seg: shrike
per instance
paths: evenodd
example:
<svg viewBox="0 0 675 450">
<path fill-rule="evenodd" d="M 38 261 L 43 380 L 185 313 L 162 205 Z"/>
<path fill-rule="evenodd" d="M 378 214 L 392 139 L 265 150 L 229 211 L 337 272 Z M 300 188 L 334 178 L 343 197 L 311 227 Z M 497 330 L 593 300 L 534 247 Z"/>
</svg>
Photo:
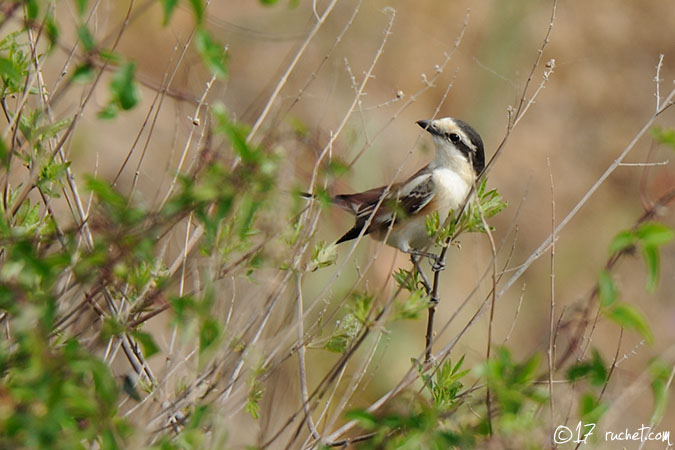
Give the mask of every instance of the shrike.
<svg viewBox="0 0 675 450">
<path fill-rule="evenodd" d="M 388 189 L 384 186 L 359 193 L 338 195 L 332 198 L 332 202 L 339 207 L 353 214 L 356 220 L 354 226 L 341 237 L 336 243 L 347 241 L 358 237 L 361 233 L 370 235 L 378 241 L 386 240 L 386 244 L 415 256 L 432 256 L 422 251 L 431 241 L 426 225 L 426 216 L 437 211 L 441 220 L 445 220 L 451 210 L 457 210 L 465 200 L 476 180 L 485 167 L 484 147 L 480 135 L 466 122 L 448 117 L 435 120 L 421 120 L 416 123 L 431 134 L 436 148 L 435 159 L 404 182 L 394 184 Z"/>
</svg>

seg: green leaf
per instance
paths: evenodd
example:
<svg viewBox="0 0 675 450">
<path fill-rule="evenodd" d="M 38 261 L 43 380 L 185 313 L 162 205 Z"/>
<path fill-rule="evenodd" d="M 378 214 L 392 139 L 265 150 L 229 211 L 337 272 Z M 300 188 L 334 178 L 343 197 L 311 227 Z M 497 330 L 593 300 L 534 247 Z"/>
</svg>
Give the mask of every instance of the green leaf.
<svg viewBox="0 0 675 450">
<path fill-rule="evenodd" d="M 195 45 L 204 63 L 209 70 L 219 78 L 222 79 L 226 78 L 227 74 L 227 70 L 226 66 L 227 60 L 227 53 L 222 45 L 214 41 L 208 32 L 205 29 L 201 28 L 196 32 L 195 39 Z"/>
<path fill-rule="evenodd" d="M 395 312 L 394 319 L 413 320 L 418 318 L 420 312 L 428 309 L 430 304 L 425 295 L 419 291 L 413 291 L 405 301 L 395 303 Z"/>
<path fill-rule="evenodd" d="M 662 359 L 657 358 L 651 361 L 649 368 L 651 379 L 651 385 L 653 397 L 653 411 L 650 420 L 650 424 L 656 424 L 660 422 L 666 410 L 668 399 L 668 382 L 670 378 L 670 374 L 673 369 Z"/>
<path fill-rule="evenodd" d="M 333 265 L 337 259 L 337 246 L 334 244 L 327 245 L 325 241 L 321 241 L 315 245 L 312 251 L 312 256 L 310 270 L 315 270 L 319 268 L 327 267 Z"/>
<path fill-rule="evenodd" d="M 352 410 L 345 413 L 345 418 L 349 420 L 354 420 L 358 422 L 363 428 L 368 429 L 373 429 L 377 424 L 377 420 L 375 416 L 371 413 L 365 410 Z"/>
<path fill-rule="evenodd" d="M 102 109 L 97 113 L 98 118 L 106 120 L 115 118 L 116 117 L 119 110 L 118 106 L 114 103 L 110 102 Z"/>
<path fill-rule="evenodd" d="M 163 19 L 162 23 L 164 27 L 169 23 L 174 12 L 178 4 L 178 0 L 161 0 L 162 5 L 163 9 Z"/>
<path fill-rule="evenodd" d="M 360 322 L 364 324 L 368 321 L 375 297 L 374 295 L 366 291 L 353 292 L 350 297 L 349 304 L 349 309 Z"/>
<path fill-rule="evenodd" d="M 441 226 L 441 222 L 438 210 L 433 212 L 425 217 L 425 225 L 427 233 L 429 237 L 435 236 Z"/>
<path fill-rule="evenodd" d="M 26 17 L 29 21 L 33 21 L 36 20 L 39 12 L 39 6 L 37 0 L 25 0 L 26 10 Z"/>
<path fill-rule="evenodd" d="M 410 271 L 401 268 L 392 275 L 397 285 L 398 286 L 410 292 L 416 292 L 419 288 L 421 284 L 421 279 L 419 273 L 414 269 Z"/>
<path fill-rule="evenodd" d="M 94 67 L 88 62 L 84 62 L 75 68 L 73 75 L 69 78 L 75 83 L 88 83 L 94 79 Z"/>
<path fill-rule="evenodd" d="M 54 48 L 54 47 L 58 42 L 60 31 L 52 15 L 48 14 L 45 18 L 45 29 L 50 45 L 50 50 Z"/>
<path fill-rule="evenodd" d="M 653 335 L 649 326 L 643 314 L 633 306 L 627 303 L 618 303 L 605 312 L 607 317 L 619 325 L 623 327 L 632 329 L 636 331 L 649 343 L 653 343 Z"/>
<path fill-rule="evenodd" d="M 325 171 L 328 176 L 335 177 L 339 177 L 344 175 L 348 173 L 350 169 L 348 164 L 346 162 L 342 161 L 337 157 L 333 157 L 325 167 Z"/>
<path fill-rule="evenodd" d="M 652 134 L 655 140 L 660 143 L 668 145 L 675 148 L 675 129 L 671 128 L 664 129 L 664 128 L 657 126 L 652 129 Z"/>
<path fill-rule="evenodd" d="M 607 368 L 605 363 L 599 351 L 594 348 L 592 352 L 591 369 L 591 383 L 596 386 L 602 386 L 606 382 L 608 374 Z"/>
<path fill-rule="evenodd" d="M 643 249 L 643 256 L 647 269 L 647 283 L 646 288 L 648 291 L 653 293 L 658 285 L 659 274 L 660 270 L 660 257 L 658 248 L 654 246 L 645 246 Z"/>
<path fill-rule="evenodd" d="M 279 1 L 277 0 L 259 0 L 261 4 L 265 5 L 266 6 L 270 6 L 275 4 Z"/>
<path fill-rule="evenodd" d="M 664 224 L 656 222 L 646 222 L 637 229 L 635 233 L 638 238 L 644 246 L 653 246 L 657 247 L 668 243 L 675 239 L 675 231 L 671 228 Z"/>
<path fill-rule="evenodd" d="M 110 87 L 114 100 L 119 107 L 124 110 L 129 110 L 135 107 L 139 101 L 140 97 L 140 93 L 134 80 L 135 65 L 132 61 L 119 68 L 113 77 Z"/>
<path fill-rule="evenodd" d="M 10 79 L 16 83 L 20 82 L 22 77 L 21 73 L 15 66 L 13 62 L 9 59 L 0 56 L 0 77 L 3 79 Z"/>
<path fill-rule="evenodd" d="M 204 6 L 202 0 L 189 0 L 198 23 L 202 23 L 203 22 L 204 12 Z"/>
<path fill-rule="evenodd" d="M 113 189 L 110 184 L 103 180 L 89 176 L 87 178 L 87 187 L 92 192 L 105 204 L 109 205 L 114 208 L 123 208 L 126 206 L 127 202 L 126 198 Z"/>
<path fill-rule="evenodd" d="M 114 336 L 120 335 L 125 332 L 125 328 L 123 324 L 117 320 L 108 317 L 104 319 L 103 324 L 101 330 L 101 336 L 102 340 L 107 340 Z"/>
<path fill-rule="evenodd" d="M 143 348 L 143 353 L 146 358 L 148 358 L 159 352 L 159 348 L 155 342 L 151 334 L 145 332 L 137 331 L 132 331 L 130 334 L 140 343 Z"/>
<path fill-rule="evenodd" d="M 89 29 L 86 25 L 82 24 L 83 25 L 78 26 L 77 31 L 78 37 L 83 46 L 84 50 L 87 52 L 91 52 L 95 47 L 95 40 Z"/>
<path fill-rule="evenodd" d="M 599 296 L 601 303 L 603 307 L 608 307 L 615 303 L 618 297 L 616 288 L 613 280 L 610 274 L 606 269 L 600 272 L 598 280 L 598 284 Z"/>
<path fill-rule="evenodd" d="M 207 349 L 216 342 L 221 334 L 221 326 L 214 318 L 208 318 L 202 323 L 199 335 L 200 339 L 200 353 Z"/>
<path fill-rule="evenodd" d="M 600 418 L 608 409 L 608 405 L 604 403 L 598 402 L 592 394 L 587 393 L 582 397 L 582 401 L 580 403 L 580 415 L 584 423 L 597 423 Z"/>
<path fill-rule="evenodd" d="M 87 0 L 76 0 L 76 2 L 78 13 L 81 17 L 86 12 L 87 4 Z"/>
<path fill-rule="evenodd" d="M 213 106 L 214 117 L 216 117 L 218 125 L 218 130 L 224 134 L 232 146 L 234 150 L 244 163 L 250 164 L 254 164 L 260 161 L 262 153 L 260 149 L 251 146 L 245 141 L 248 134 L 248 128 L 244 125 L 234 122 L 230 120 L 224 106 L 220 102 Z"/>
<path fill-rule="evenodd" d="M 259 419 L 260 406 L 259 406 L 261 398 L 263 397 L 264 389 L 262 384 L 255 375 L 249 382 L 249 391 L 245 411 L 249 413 L 255 419 Z"/>
<path fill-rule="evenodd" d="M 336 353 L 342 353 L 346 350 L 348 346 L 357 335 L 360 328 L 360 322 L 353 314 L 349 313 L 336 323 L 336 328 L 323 346 L 324 349 Z"/>
<path fill-rule="evenodd" d="M 627 230 L 619 233 L 615 236 L 611 243 L 609 247 L 610 254 L 614 254 L 624 250 L 628 249 L 633 246 L 636 242 L 637 238 L 635 234 L 632 230 Z"/>
<path fill-rule="evenodd" d="M 585 377 L 591 372 L 592 368 L 591 364 L 587 362 L 580 362 L 568 368 L 566 375 L 567 381 L 573 382 Z"/>
</svg>

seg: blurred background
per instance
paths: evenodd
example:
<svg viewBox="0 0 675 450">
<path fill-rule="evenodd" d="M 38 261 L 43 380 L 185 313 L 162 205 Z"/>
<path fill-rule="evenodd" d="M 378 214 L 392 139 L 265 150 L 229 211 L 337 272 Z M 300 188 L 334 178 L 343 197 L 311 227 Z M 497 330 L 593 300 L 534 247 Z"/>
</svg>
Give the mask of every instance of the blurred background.
<svg viewBox="0 0 675 450">
<path fill-rule="evenodd" d="M 551 21 L 551 1 L 359 1 L 339 1 L 292 71 L 253 141 L 283 155 L 280 204 L 289 208 L 276 218 L 278 227 L 290 221 L 293 189 L 307 190 L 315 161 L 356 100 L 354 109 L 331 149 L 331 158 L 351 167 L 347 173 L 322 178 L 331 193 L 355 192 L 406 178 L 434 156 L 431 142 L 414 121 L 449 115 L 467 121 L 482 135 L 488 159 L 505 136 L 509 109 L 517 107 Z M 655 111 L 657 98 L 655 77 L 660 56 L 661 99 L 671 91 L 675 74 L 675 16 L 671 4 L 660 1 L 570 0 L 558 2 L 552 33 L 528 89 L 528 99 L 540 85 L 548 61 L 555 60 L 550 78 L 513 132 L 489 177 L 488 186 L 499 190 L 510 206 L 491 221 L 496 242 L 502 246 L 497 265 L 507 278 L 551 232 L 553 222 L 560 222 L 636 135 Z M 628 156 L 627 163 L 665 162 L 657 166 L 619 166 L 563 230 L 555 246 L 555 283 L 556 317 L 564 310 L 563 323 L 575 317 L 586 302 L 609 255 L 608 246 L 615 234 L 634 225 L 649 204 L 674 187 L 673 150 L 653 143 L 648 132 Z M 212 87 L 206 99 L 210 105 L 221 101 L 236 120 L 252 126 L 328 2 L 281 2 L 268 7 L 251 0 L 212 2 L 208 9 L 208 29 L 228 47 L 229 79 Z M 111 123 L 94 117 L 107 101 L 106 89 L 99 89 L 81 132 L 70 153 L 78 174 L 95 171 L 110 180 L 117 174 L 149 107 L 193 28 L 192 12 L 181 6 L 166 29 L 161 27 L 161 6 L 137 7 L 117 49 L 138 63 L 137 76 L 142 81 L 143 106 Z M 635 429 L 649 420 L 652 406 L 647 383 L 631 390 L 651 358 L 661 355 L 671 362 L 675 356 L 675 245 L 662 249 L 660 286 L 652 295 L 645 290 L 646 274 L 640 255 L 624 258 L 614 272 L 621 298 L 639 308 L 647 317 L 656 339 L 653 345 L 645 344 L 637 333 L 626 330 L 618 352 L 620 361 L 608 390 L 608 398 L 619 399 L 612 423 L 603 425 L 603 430 Z M 136 198 L 155 205 L 169 184 L 190 131 L 196 105 L 210 76 L 190 49 L 175 74 L 146 151 L 134 153 L 117 186 L 128 193 L 137 182 Z M 543 255 L 496 304 L 493 342 L 500 345 L 507 338 L 518 359 L 548 349 L 551 288 L 550 254 Z M 392 270 L 410 265 L 405 256 L 365 238 L 349 257 L 350 243 L 339 246 L 337 266 L 318 270 L 303 278 L 307 302 L 319 295 L 336 307 L 375 253 L 380 252 L 358 287 L 386 296 L 393 291 Z M 423 350 L 425 319 L 395 323 L 382 340 L 374 359 L 372 377 L 356 397 L 366 405 L 391 388 Z M 436 325 L 439 331 L 478 283 L 492 256 L 486 235 L 464 235 L 459 248 L 450 249 Z M 466 368 L 484 360 L 488 321 L 485 314 L 455 346 L 452 359 L 466 354 Z M 447 344 L 464 326 L 491 289 L 488 279 L 469 300 L 469 305 L 437 337 L 438 349 Z M 350 215 L 328 208 L 322 212 L 316 240 L 333 241 L 353 224 Z M 601 319 L 589 345 L 599 348 L 608 362 L 615 356 L 620 331 L 617 325 Z M 110 2 L 96 25 L 101 36 L 112 35 L 124 17 L 126 5 Z M 309 372 L 310 384 L 318 381 L 336 356 L 322 350 L 309 350 L 326 353 Z M 675 432 L 675 408 L 671 405 L 660 427 Z M 669 109 L 656 122 L 664 127 L 675 127 L 675 109 Z M 672 209 L 663 209 L 658 220 L 674 225 Z M 61 112 L 71 111 L 79 98 L 62 100 Z M 355 95 L 371 67 L 373 71 L 358 100 Z M 332 278 L 347 256 L 338 281 Z M 197 152 L 191 147 L 186 160 L 192 162 Z"/>
</svg>

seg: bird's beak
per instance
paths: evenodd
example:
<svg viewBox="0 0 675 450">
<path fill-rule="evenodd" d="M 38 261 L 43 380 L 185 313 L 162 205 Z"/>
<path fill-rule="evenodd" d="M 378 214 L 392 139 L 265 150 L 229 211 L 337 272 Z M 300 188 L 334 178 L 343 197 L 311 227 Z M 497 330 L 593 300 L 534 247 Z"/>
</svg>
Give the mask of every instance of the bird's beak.
<svg viewBox="0 0 675 450">
<path fill-rule="evenodd" d="M 420 120 L 416 122 L 417 124 L 428 132 L 433 135 L 438 135 L 439 133 L 438 129 L 435 127 L 432 120 Z"/>
</svg>

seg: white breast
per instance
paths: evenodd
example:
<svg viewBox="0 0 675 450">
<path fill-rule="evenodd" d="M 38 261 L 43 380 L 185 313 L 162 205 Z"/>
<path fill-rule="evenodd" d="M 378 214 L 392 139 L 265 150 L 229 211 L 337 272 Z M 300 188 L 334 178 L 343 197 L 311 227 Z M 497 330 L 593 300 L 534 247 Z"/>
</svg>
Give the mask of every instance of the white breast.
<svg viewBox="0 0 675 450">
<path fill-rule="evenodd" d="M 442 168 L 438 168 L 433 171 L 433 179 L 436 191 L 435 198 L 438 208 L 441 221 L 444 221 L 450 210 L 456 210 L 462 204 L 471 188 L 471 180 L 449 169 Z"/>
<path fill-rule="evenodd" d="M 435 191 L 433 202 L 438 211 L 441 223 L 443 223 L 452 209 L 456 211 L 463 202 L 471 187 L 471 178 L 467 179 L 451 169 L 435 168 L 432 173 Z M 407 218 L 403 223 L 399 224 L 392 229 L 387 240 L 387 244 L 406 252 L 412 249 L 422 250 L 430 241 L 426 227 L 426 218 L 422 213 L 413 217 Z M 388 230 L 383 230 L 379 233 L 374 233 L 373 237 L 378 240 L 383 240 Z"/>
</svg>

